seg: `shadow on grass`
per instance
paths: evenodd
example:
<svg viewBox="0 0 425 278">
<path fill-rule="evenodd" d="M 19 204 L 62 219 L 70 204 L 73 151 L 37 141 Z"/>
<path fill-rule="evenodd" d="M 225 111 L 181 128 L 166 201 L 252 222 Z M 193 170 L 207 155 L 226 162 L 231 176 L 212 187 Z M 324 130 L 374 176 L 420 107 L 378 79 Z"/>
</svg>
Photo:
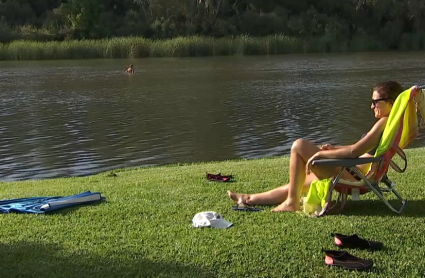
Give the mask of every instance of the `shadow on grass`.
<svg viewBox="0 0 425 278">
<path fill-rule="evenodd" d="M 134 253 L 130 254 L 121 250 L 116 252 L 101 255 L 80 250 L 80 252 L 66 250 L 61 246 L 57 244 L 41 244 L 26 242 L 15 242 L 7 244 L 0 244 L 0 253 L 1 255 L 0 268 L 1 277 L 97 277 L 193 277 L 214 277 L 212 270 L 189 265 L 184 265 L 177 263 L 166 263 L 156 262 L 145 259 L 142 253 Z"/>
<path fill-rule="evenodd" d="M 80 204 L 73 206 L 68 207 L 59 209 L 54 211 L 44 213 L 46 214 L 44 215 L 51 215 L 58 214 L 65 215 L 74 211 L 81 209 L 85 207 L 91 207 L 103 205 L 107 204 L 109 202 L 106 200 L 102 200 L 96 202 L 84 204 Z"/>
<path fill-rule="evenodd" d="M 389 209 L 385 204 L 385 203 L 379 200 L 362 200 L 360 201 L 347 201 L 345 207 L 341 213 L 343 215 L 371 215 L 380 216 L 378 215 L 387 216 L 415 217 L 420 218 L 425 217 L 425 200 L 408 200 L 406 206 L 401 214 L 396 213 Z M 396 209 L 400 209 L 400 203 L 391 199 L 390 204 L 393 205 Z"/>
</svg>

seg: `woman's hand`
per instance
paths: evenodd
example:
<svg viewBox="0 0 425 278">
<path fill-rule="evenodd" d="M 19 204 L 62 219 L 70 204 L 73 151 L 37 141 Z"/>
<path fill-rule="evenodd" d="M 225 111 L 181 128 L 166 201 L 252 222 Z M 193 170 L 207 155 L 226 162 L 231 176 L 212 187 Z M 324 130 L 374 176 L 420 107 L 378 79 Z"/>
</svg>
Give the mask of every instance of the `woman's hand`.
<svg viewBox="0 0 425 278">
<path fill-rule="evenodd" d="M 325 144 L 320 146 L 320 150 L 329 150 L 336 149 L 335 147 L 330 144 Z"/>
<path fill-rule="evenodd" d="M 306 173 L 307 175 L 311 173 L 311 169 L 312 163 L 314 160 L 317 160 L 321 158 L 320 152 L 315 153 L 312 157 L 309 157 L 311 158 L 307 161 L 306 166 Z"/>
<path fill-rule="evenodd" d="M 417 93 L 421 90 L 419 87 L 419 86 L 415 85 L 416 86 L 412 86 L 411 89 L 411 93 L 413 93 L 416 97 Z"/>
</svg>

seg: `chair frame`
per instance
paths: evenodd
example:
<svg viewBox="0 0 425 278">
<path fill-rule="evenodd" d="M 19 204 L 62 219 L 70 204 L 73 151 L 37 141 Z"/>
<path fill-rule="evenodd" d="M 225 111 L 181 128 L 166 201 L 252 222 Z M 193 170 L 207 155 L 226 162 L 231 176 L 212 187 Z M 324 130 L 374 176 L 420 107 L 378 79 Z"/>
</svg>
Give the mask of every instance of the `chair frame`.
<svg viewBox="0 0 425 278">
<path fill-rule="evenodd" d="M 356 165 L 359 165 L 371 163 L 379 163 L 378 168 L 382 166 L 381 164 L 385 163 L 384 159 L 381 155 L 380 157 L 346 159 L 326 159 L 316 160 L 311 164 L 318 166 L 341 167 L 341 169 L 337 176 L 332 180 L 327 197 L 326 204 L 318 216 L 322 216 L 327 212 L 333 210 L 339 203 L 340 207 L 339 210 L 342 210 L 347 200 L 348 195 L 352 195 L 347 191 L 353 188 L 363 189 L 364 193 L 363 194 L 373 191 L 385 204 L 389 208 L 394 212 L 401 213 L 404 209 L 408 201 L 402 197 L 395 189 L 395 183 L 389 179 L 386 173 L 379 179 L 377 180 L 370 179 L 359 170 Z M 358 175 L 358 177 L 365 183 L 360 185 L 350 185 L 349 183 L 355 184 L 355 182 L 343 181 L 345 182 L 340 183 L 342 173 L 346 169 L 350 170 Z M 405 162 L 403 169 L 402 169 L 392 161 L 388 163 L 393 169 L 400 173 L 405 171 L 407 167 L 407 160 L 403 151 L 399 147 L 396 151 Z M 391 205 L 387 199 L 383 194 L 383 192 L 392 192 L 400 203 L 400 205 L 398 209 Z M 339 184 L 341 191 L 337 190 L 339 194 L 335 204 L 331 206 L 332 192 Z M 387 187 L 379 187 L 380 182 L 384 183 Z"/>
</svg>

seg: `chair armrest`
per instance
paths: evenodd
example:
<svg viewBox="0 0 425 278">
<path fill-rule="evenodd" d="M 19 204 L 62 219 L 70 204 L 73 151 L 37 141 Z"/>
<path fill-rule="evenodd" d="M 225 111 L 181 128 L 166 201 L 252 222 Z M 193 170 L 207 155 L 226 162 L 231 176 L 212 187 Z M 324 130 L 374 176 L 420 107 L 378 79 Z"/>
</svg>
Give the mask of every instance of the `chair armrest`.
<svg viewBox="0 0 425 278">
<path fill-rule="evenodd" d="M 356 165 L 358 165 L 376 162 L 382 161 L 382 157 L 369 157 L 367 158 L 362 158 L 342 159 L 321 159 L 312 161 L 312 165 L 315 166 L 332 166 L 337 167 L 335 166 L 346 167 L 352 167 Z"/>
</svg>

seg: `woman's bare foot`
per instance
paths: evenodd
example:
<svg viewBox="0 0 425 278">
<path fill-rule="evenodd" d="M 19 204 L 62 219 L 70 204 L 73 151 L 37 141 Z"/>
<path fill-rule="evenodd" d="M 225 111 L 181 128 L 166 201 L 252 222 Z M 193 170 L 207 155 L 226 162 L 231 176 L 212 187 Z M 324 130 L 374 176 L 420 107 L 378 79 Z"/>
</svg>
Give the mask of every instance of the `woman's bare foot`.
<svg viewBox="0 0 425 278">
<path fill-rule="evenodd" d="M 294 212 L 299 210 L 299 204 L 295 205 L 291 204 L 287 204 L 287 202 L 284 202 L 272 210 L 272 212 Z"/>
<path fill-rule="evenodd" d="M 228 189 L 227 193 L 230 198 L 235 202 L 238 204 L 248 204 L 250 198 L 250 194 L 245 194 L 235 193 L 229 190 Z"/>
</svg>

